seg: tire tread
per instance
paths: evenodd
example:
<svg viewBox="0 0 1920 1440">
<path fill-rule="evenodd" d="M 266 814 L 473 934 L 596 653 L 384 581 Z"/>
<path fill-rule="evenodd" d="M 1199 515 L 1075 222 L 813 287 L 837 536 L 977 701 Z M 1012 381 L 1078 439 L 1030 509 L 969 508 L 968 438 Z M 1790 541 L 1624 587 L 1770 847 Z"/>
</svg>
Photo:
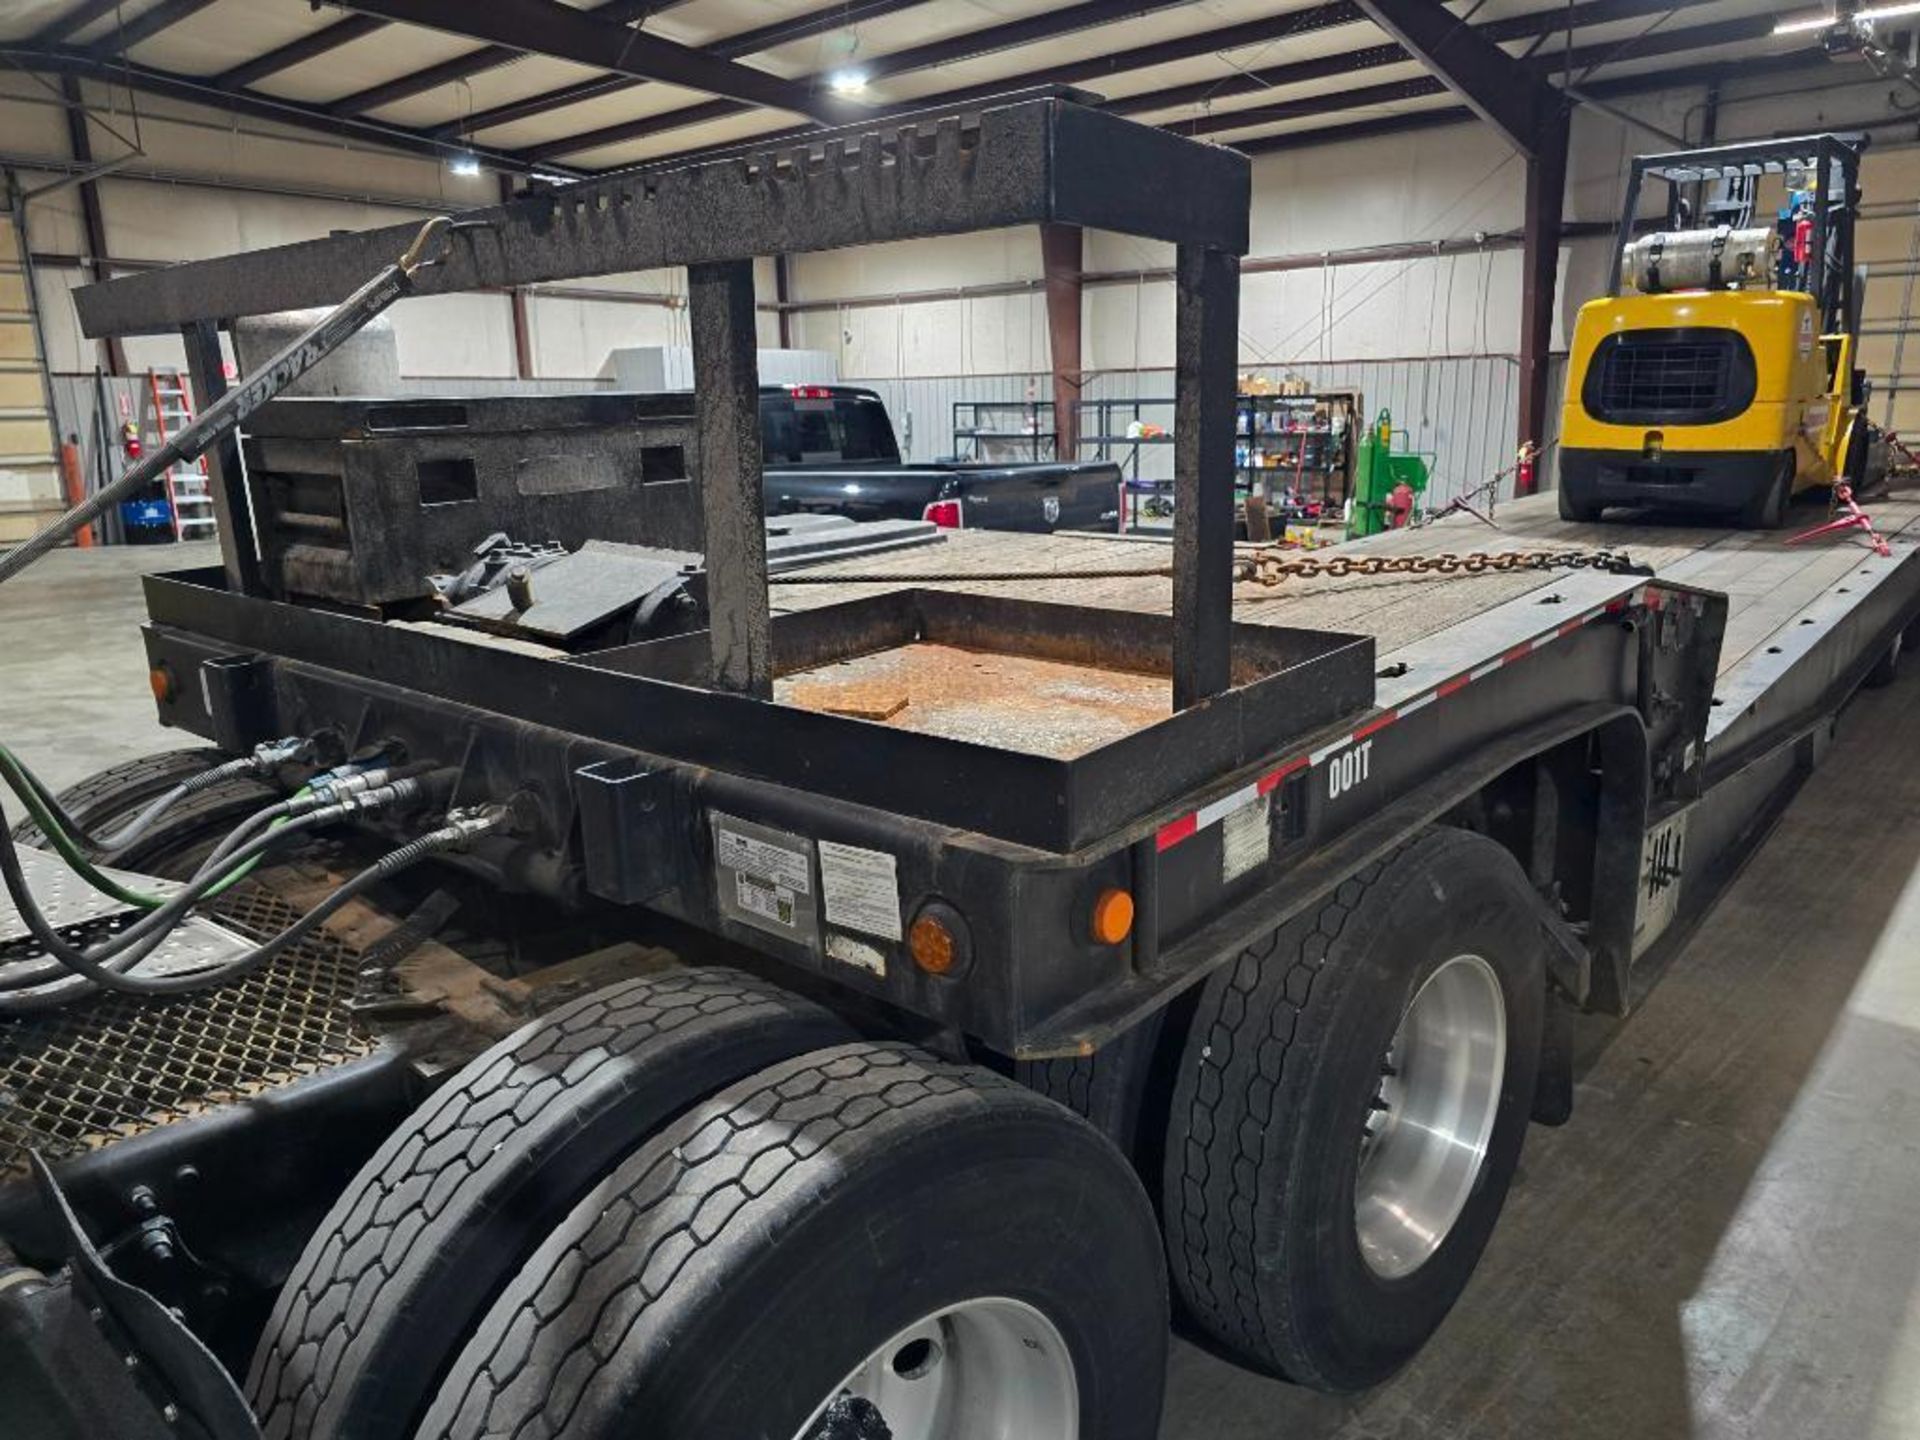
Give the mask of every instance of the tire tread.
<svg viewBox="0 0 1920 1440">
<path fill-rule="evenodd" d="M 827 1013 L 769 983 L 734 971 L 694 969 L 621 982 L 562 1007 L 478 1057 L 433 1096 L 382 1146 L 330 1213 L 284 1285 L 249 1373 L 247 1388 L 268 1440 L 293 1440 L 334 1431 L 323 1413 L 341 1385 L 378 1362 L 379 1340 L 368 1324 L 381 1291 L 417 1280 L 474 1217 L 514 1191 L 552 1157 L 552 1142 L 568 1129 L 562 1096 L 594 1094 L 598 1114 L 646 1078 L 634 1058 L 668 1040 L 695 1041 L 707 1033 L 796 1022 L 813 1044 L 844 1030 Z M 379 1330 L 390 1331 L 405 1320 L 405 1296 L 385 1307 Z M 464 1336 L 448 1336 L 454 1351 Z"/>
</svg>

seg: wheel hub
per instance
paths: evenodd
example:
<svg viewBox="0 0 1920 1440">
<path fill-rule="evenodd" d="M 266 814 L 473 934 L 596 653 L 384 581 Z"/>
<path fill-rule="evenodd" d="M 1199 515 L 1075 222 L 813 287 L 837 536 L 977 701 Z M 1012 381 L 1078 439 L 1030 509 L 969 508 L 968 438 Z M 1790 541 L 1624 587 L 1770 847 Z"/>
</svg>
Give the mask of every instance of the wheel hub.
<svg viewBox="0 0 1920 1440">
<path fill-rule="evenodd" d="M 1054 1324 L 1025 1302 L 995 1297 L 962 1302 L 901 1331 L 877 1348 L 823 1401 L 795 1440 L 999 1440 L 1003 1437 L 1030 1436 L 1075 1440 L 1078 1435 L 1078 1394 L 1071 1355 Z"/>
<path fill-rule="evenodd" d="M 1400 1279 L 1416 1271 L 1440 1247 L 1465 1207 L 1486 1155 L 1498 1111 L 1506 1058 L 1506 1014 L 1498 976 L 1483 958 L 1465 953 L 1446 961 L 1426 979 L 1408 1006 L 1382 1059 L 1379 1078 L 1362 1126 L 1355 1192 L 1356 1233 L 1363 1258 L 1372 1272 L 1385 1279 Z"/>
</svg>

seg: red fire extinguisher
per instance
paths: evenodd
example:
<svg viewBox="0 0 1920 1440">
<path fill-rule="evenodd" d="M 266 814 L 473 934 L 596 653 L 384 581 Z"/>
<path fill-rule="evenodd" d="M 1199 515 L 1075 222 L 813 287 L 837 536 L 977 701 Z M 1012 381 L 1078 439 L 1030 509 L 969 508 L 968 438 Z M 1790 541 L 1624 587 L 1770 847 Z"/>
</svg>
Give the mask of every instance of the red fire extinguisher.
<svg viewBox="0 0 1920 1440">
<path fill-rule="evenodd" d="M 136 461 L 143 457 L 144 445 L 137 425 L 129 420 L 122 425 L 122 442 L 125 455 L 127 459 Z"/>
<path fill-rule="evenodd" d="M 1414 492 L 1406 482 L 1402 481 L 1394 485 L 1385 500 L 1387 525 L 1392 529 L 1403 528 L 1407 525 L 1414 502 Z"/>
<path fill-rule="evenodd" d="M 1515 490 L 1516 495 L 1529 495 L 1535 492 L 1535 468 L 1539 447 L 1535 442 L 1529 441 L 1520 447 L 1516 457 L 1515 474 L 1516 481 Z"/>
</svg>

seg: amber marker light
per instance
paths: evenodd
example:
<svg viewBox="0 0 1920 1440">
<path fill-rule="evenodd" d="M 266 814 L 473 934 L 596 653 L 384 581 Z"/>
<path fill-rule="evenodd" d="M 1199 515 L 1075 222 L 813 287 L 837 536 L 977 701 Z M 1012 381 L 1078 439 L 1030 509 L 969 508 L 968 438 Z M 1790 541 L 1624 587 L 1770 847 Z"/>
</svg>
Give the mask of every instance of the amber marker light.
<svg viewBox="0 0 1920 1440">
<path fill-rule="evenodd" d="M 913 922 L 909 932 L 909 950 L 916 964 L 930 975 L 947 975 L 954 969 L 957 956 L 957 945 L 952 931 L 938 914 L 923 914 Z"/>
<path fill-rule="evenodd" d="M 150 689 L 157 703 L 164 705 L 171 703 L 176 693 L 173 675 L 170 669 L 163 664 L 150 669 L 149 677 Z"/>
<path fill-rule="evenodd" d="M 1092 909 L 1091 928 L 1092 938 L 1099 944 L 1116 945 L 1125 940 L 1131 932 L 1135 911 L 1134 901 L 1127 891 L 1110 887 L 1100 893 Z"/>
</svg>

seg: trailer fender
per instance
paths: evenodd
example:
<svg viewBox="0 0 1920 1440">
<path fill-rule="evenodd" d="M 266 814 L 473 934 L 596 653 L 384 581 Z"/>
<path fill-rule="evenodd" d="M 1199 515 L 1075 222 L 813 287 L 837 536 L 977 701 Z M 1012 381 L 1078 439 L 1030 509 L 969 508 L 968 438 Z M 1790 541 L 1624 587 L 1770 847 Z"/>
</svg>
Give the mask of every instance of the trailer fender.
<svg viewBox="0 0 1920 1440">
<path fill-rule="evenodd" d="M 1084 1014 L 1037 1034 L 1017 1058 L 1023 1061 L 1062 1060 L 1061 1066 L 1022 1065 L 1022 1079 L 1090 1114 L 1078 1097 L 1091 1094 L 1096 1057 L 1103 1089 L 1118 1096 L 1140 1092 L 1139 1081 L 1122 1070 L 1161 1063 L 1165 1045 L 1126 1045 L 1123 1040 L 1142 1025 L 1154 1025 L 1168 1005 L 1178 1005 L 1219 966 L 1296 915 L 1319 903 L 1345 880 L 1473 799 L 1506 773 L 1590 736 L 1598 746 L 1602 784 L 1597 806 L 1589 926 L 1584 934 L 1561 917 L 1537 889 L 1532 889 L 1548 977 L 1569 1003 L 1607 1010 L 1625 993 L 1641 850 L 1650 803 L 1649 746 L 1645 724 L 1634 707 L 1594 702 L 1514 732 L 1447 767 L 1349 830 L 1321 845 L 1277 883 L 1205 926 L 1162 957 L 1165 966 L 1185 968 L 1177 989 L 1170 994 L 1162 982 L 1109 1024 Z M 1552 1123 L 1566 1118 L 1571 1077 L 1564 1039 L 1555 1039 L 1555 1006 L 1550 1006 L 1536 1118 Z"/>
<path fill-rule="evenodd" d="M 1601 747 L 1602 786 L 1597 817 L 1592 909 L 1595 920 L 1584 943 L 1542 900 L 1538 909 L 1555 952 L 1578 946 L 1587 961 L 1555 960 L 1554 966 L 1591 971 L 1590 984 L 1566 986 L 1572 999 L 1602 1002 L 1611 983 L 1603 972 L 1616 965 L 1624 972 L 1633 916 L 1640 847 L 1649 808 L 1649 747 L 1644 721 L 1631 706 L 1589 703 L 1515 732 L 1458 761 L 1319 848 L 1266 893 L 1206 927 L 1188 944 L 1211 957 L 1192 978 L 1198 979 L 1253 938 L 1316 903 L 1351 874 L 1477 796 L 1505 774 L 1566 744 L 1592 736 Z"/>
</svg>

